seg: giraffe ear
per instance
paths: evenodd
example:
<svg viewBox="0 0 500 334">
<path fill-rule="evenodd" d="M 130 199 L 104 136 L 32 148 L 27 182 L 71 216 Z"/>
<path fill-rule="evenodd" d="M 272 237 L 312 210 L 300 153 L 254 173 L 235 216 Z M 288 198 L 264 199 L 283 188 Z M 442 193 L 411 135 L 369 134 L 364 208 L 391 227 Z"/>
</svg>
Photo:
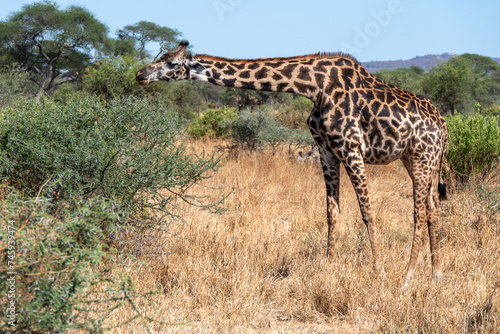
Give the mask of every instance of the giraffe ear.
<svg viewBox="0 0 500 334">
<path fill-rule="evenodd" d="M 189 46 L 189 42 L 187 41 L 181 41 L 179 45 L 175 51 L 177 53 L 184 53 L 186 48 Z"/>
<path fill-rule="evenodd" d="M 197 62 L 194 62 L 190 63 L 190 68 L 196 72 L 200 72 L 206 69 L 205 68 L 205 67 L 199 63 Z"/>
</svg>

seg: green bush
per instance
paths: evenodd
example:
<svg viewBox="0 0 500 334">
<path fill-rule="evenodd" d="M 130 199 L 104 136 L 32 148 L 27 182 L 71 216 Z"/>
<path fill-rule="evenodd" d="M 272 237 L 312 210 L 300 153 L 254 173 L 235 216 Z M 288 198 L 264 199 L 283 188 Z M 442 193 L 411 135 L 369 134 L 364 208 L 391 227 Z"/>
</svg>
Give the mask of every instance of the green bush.
<svg viewBox="0 0 500 334">
<path fill-rule="evenodd" d="M 494 105 L 484 109 L 483 114 L 486 116 L 492 116 L 500 118 L 500 105 Z"/>
<path fill-rule="evenodd" d="M 176 114 L 163 111 L 161 103 L 155 100 L 131 98 L 115 101 L 106 102 L 84 95 L 76 96 L 64 104 L 46 100 L 43 104 L 30 101 L 15 111 L 11 109 L 0 113 L 0 181 L 19 190 L 29 197 L 40 195 L 55 201 L 71 202 L 73 198 L 84 199 L 98 197 L 114 200 L 127 210 L 147 213 L 148 208 L 169 214 L 174 212 L 173 203 L 178 194 L 184 194 L 187 189 L 204 178 L 205 171 L 217 168 L 218 160 L 213 156 L 194 157 L 188 154 L 184 146 L 178 145 L 183 126 Z"/>
<path fill-rule="evenodd" d="M 276 152 L 278 147 L 283 144 L 286 144 L 298 146 L 309 146 L 314 144 L 314 140 L 309 131 L 305 130 L 295 129 L 286 127 L 278 122 L 272 121 L 268 125 L 259 132 L 257 136 L 257 141 L 264 145 L 270 145 L 273 150 L 273 154 Z"/>
<path fill-rule="evenodd" d="M 278 109 L 277 115 L 277 119 L 284 125 L 288 127 L 296 128 L 300 128 L 306 130 L 308 129 L 307 124 L 307 119 L 310 113 L 313 108 L 314 104 L 310 99 L 300 96 L 298 96 L 288 103 L 279 105 L 281 106 Z"/>
<path fill-rule="evenodd" d="M 311 100 L 307 98 L 302 96 L 298 96 L 292 101 L 292 105 L 295 110 L 297 110 L 309 113 L 313 108 L 314 104 Z"/>
<path fill-rule="evenodd" d="M 193 138 L 200 138 L 204 137 L 215 138 L 226 137 L 228 134 L 227 128 L 223 126 L 223 122 L 231 119 L 237 116 L 235 108 L 222 107 L 218 109 L 210 109 L 205 111 L 202 116 L 197 118 L 192 122 L 190 124 L 187 131 Z"/>
<path fill-rule="evenodd" d="M 103 265 L 113 259 L 106 251 L 104 242 L 105 236 L 101 226 L 105 222 L 111 223 L 122 218 L 113 208 L 113 202 L 96 199 L 85 202 L 70 212 L 64 207 L 57 207 L 58 214 L 54 217 L 55 205 L 48 200 L 40 197 L 26 200 L 13 191 L 4 201 L 0 202 L 1 218 L 0 238 L 2 245 L 0 253 L 0 293 L 5 302 L 0 326 L 5 332 L 28 333 L 62 333 L 72 329 L 79 329 L 94 333 L 101 332 L 107 328 L 102 323 L 113 310 L 126 303 L 134 305 L 137 296 L 129 277 L 109 276 L 109 268 Z M 124 323 L 133 319 L 120 319 Z"/>
<path fill-rule="evenodd" d="M 214 156 L 188 154 L 181 142 L 183 125 L 176 114 L 163 112 L 161 103 L 155 100 L 131 98 L 106 102 L 81 94 L 69 94 L 70 99 L 64 103 L 46 100 L 41 103 L 29 101 L 19 108 L 0 111 L 0 194 L 6 199 L 0 202 L 0 222 L 4 228 L 0 229 L 0 293 L 5 297 L 12 289 L 12 274 L 15 279 L 15 291 L 16 318 L 11 327 L 5 316 L 0 321 L 1 328 L 16 332 L 43 333 L 62 333 L 76 328 L 90 332 L 102 332 L 107 329 L 102 325 L 115 309 L 127 303 L 137 312 L 133 318 L 120 320 L 126 322 L 139 318 L 146 319 L 134 304 L 135 297 L 142 299 L 152 292 L 139 296 L 134 292 L 133 283 L 129 278 L 109 274 L 121 253 L 132 249 L 127 240 L 122 238 L 124 230 L 132 227 L 167 229 L 171 220 L 179 214 L 176 203 L 180 200 L 214 210 L 219 209 L 219 203 L 205 204 L 202 199 L 185 193 L 189 188 L 205 177 L 205 171 L 217 169 L 218 159 Z M 142 243 L 140 239 L 133 239 L 134 245 Z"/>
<path fill-rule="evenodd" d="M 453 172 L 455 172 L 458 181 L 465 182 L 474 176 L 484 179 L 499 162 L 500 158 L 500 133 L 497 117 L 484 117 L 480 114 L 473 117 L 468 117 L 458 114 L 456 115 L 447 115 L 446 120 L 448 125 L 449 141 L 449 151 L 447 159 Z"/>
<path fill-rule="evenodd" d="M 218 100 L 225 105 L 236 107 L 239 111 L 245 108 L 253 109 L 263 105 L 271 105 L 277 103 L 282 103 L 289 100 L 292 96 L 291 94 L 287 93 L 274 92 L 250 90 L 234 88 L 226 88 L 218 92 Z"/>
<path fill-rule="evenodd" d="M 136 93 L 142 89 L 135 80 L 136 72 L 144 66 L 144 63 L 138 61 L 134 56 L 124 56 L 106 59 L 102 59 L 92 67 L 88 68 L 81 83 L 81 88 L 85 91 L 108 99 L 117 98 L 127 94 Z"/>
<path fill-rule="evenodd" d="M 180 114 L 184 118 L 190 120 L 195 118 L 198 112 L 202 110 L 205 102 L 205 88 L 202 82 L 188 81 L 183 82 L 177 82 L 173 83 L 169 82 L 158 82 L 146 86 L 146 90 L 157 92 L 162 96 L 164 96 L 171 102 L 171 108 Z"/>
<path fill-rule="evenodd" d="M 273 121 L 268 113 L 261 110 L 253 113 L 248 110 L 244 110 L 239 115 L 239 116 L 231 120 L 225 122 L 225 127 L 230 129 L 231 136 L 237 143 L 245 146 L 251 149 L 255 149 L 258 144 L 258 134 L 266 128 Z"/>
<path fill-rule="evenodd" d="M 313 139 L 308 131 L 293 129 L 285 126 L 277 121 L 264 109 L 261 109 L 256 112 L 242 111 L 238 117 L 226 122 L 226 126 L 230 128 L 233 139 L 239 144 L 254 150 L 258 146 L 262 146 L 271 145 L 275 153 L 277 146 L 283 143 L 313 144 Z"/>
<path fill-rule="evenodd" d="M 3 67 L 5 68 L 0 68 L 0 109 L 9 107 L 13 107 L 23 101 L 28 97 L 34 93 L 34 88 L 32 83 L 26 79 L 26 74 L 20 71 L 15 70 L 15 68 Z"/>
</svg>

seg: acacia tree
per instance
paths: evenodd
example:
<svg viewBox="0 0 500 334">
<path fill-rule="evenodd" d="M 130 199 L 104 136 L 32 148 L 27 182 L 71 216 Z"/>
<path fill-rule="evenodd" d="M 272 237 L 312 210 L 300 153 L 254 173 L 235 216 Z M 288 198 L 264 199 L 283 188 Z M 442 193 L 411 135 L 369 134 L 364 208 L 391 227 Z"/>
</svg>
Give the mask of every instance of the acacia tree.
<svg viewBox="0 0 500 334">
<path fill-rule="evenodd" d="M 100 22 L 86 9 L 78 6 L 71 6 L 62 11 L 55 2 L 45 1 L 23 6 L 21 11 L 11 14 L 7 21 L 0 21 L 0 47 L 10 62 L 18 65 L 28 73 L 28 78 L 38 86 L 34 95 L 37 100 L 45 92 L 50 92 L 58 85 L 76 80 L 78 76 L 90 62 L 90 54 L 92 50 L 103 51 L 109 47 L 108 28 Z"/>
<path fill-rule="evenodd" d="M 451 113 L 452 115 L 457 111 L 461 112 L 467 109 L 471 103 L 471 97 L 476 85 L 473 74 L 472 65 L 468 59 L 461 57 L 456 57 L 431 69 L 430 73 L 423 82 L 424 90 L 425 94 L 429 96 L 437 105 L 442 113 Z"/>
<path fill-rule="evenodd" d="M 473 79 L 475 83 L 475 88 L 472 94 L 474 101 L 484 106 L 489 106 L 500 103 L 500 64 L 491 58 L 475 54 L 464 54 L 459 56 L 469 61 L 472 67 L 473 75 Z"/>
<path fill-rule="evenodd" d="M 134 42 L 137 52 L 137 56 L 141 60 L 151 56 L 146 49 L 146 45 L 149 43 L 157 43 L 159 46 L 159 51 L 155 58 L 159 55 L 167 51 L 175 49 L 181 40 L 179 39 L 182 35 L 181 31 L 164 26 L 160 26 L 152 22 L 145 21 L 141 21 L 133 25 L 127 25 L 122 29 L 117 31 L 117 34 L 120 40 L 128 40 Z"/>
</svg>

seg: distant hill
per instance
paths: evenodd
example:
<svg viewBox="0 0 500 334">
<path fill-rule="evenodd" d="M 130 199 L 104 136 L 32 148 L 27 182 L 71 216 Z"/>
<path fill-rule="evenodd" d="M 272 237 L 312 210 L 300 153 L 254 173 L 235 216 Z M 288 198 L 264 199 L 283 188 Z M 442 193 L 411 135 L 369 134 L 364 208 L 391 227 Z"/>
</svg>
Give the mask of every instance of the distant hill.
<svg viewBox="0 0 500 334">
<path fill-rule="evenodd" d="M 376 61 L 362 62 L 363 66 L 370 72 L 373 73 L 385 69 L 390 70 L 394 70 L 398 68 L 408 68 L 415 65 L 416 66 L 421 67 L 426 71 L 440 63 L 447 61 L 454 57 L 459 56 L 455 54 L 447 52 L 439 55 L 433 55 L 419 56 L 411 59 L 405 60 L 398 60 Z M 500 58 L 491 58 L 495 61 L 500 64 Z"/>
<path fill-rule="evenodd" d="M 433 54 L 422 56 L 418 56 L 414 58 L 407 60 L 381 61 L 377 61 L 363 62 L 362 64 L 369 72 L 373 73 L 379 70 L 386 69 L 393 70 L 399 68 L 408 68 L 414 65 L 422 68 L 428 70 L 432 67 L 439 63 L 448 61 L 450 59 L 458 55 L 451 53 L 444 53 L 440 55 Z M 500 58 L 491 58 L 495 61 L 500 64 Z"/>
<path fill-rule="evenodd" d="M 427 70 L 439 63 L 448 61 L 450 59 L 458 55 L 451 53 L 444 53 L 440 55 L 431 54 L 431 55 L 420 56 L 407 60 L 380 61 L 376 61 L 364 62 L 362 64 L 368 71 L 372 73 L 382 69 L 386 69 L 393 70 L 399 68 L 408 68 L 412 66 L 418 66 L 426 70 Z"/>
</svg>

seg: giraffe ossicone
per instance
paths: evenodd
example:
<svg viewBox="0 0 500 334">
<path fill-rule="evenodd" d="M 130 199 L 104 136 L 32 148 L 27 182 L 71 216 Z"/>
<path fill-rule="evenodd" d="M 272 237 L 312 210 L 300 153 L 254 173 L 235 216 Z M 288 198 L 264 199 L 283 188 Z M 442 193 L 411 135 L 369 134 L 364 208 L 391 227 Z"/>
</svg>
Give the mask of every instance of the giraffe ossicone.
<svg viewBox="0 0 500 334">
<path fill-rule="evenodd" d="M 302 56 L 279 58 L 245 59 L 230 59 L 207 55 L 192 55 L 186 52 L 187 42 L 182 42 L 175 51 L 168 52 L 136 73 L 136 80 L 142 85 L 157 81 L 199 80 L 222 86 L 267 91 L 296 93 L 310 99 L 315 103 L 308 120 L 308 126 L 317 144 L 323 169 L 327 195 L 327 221 L 328 227 L 327 254 L 331 259 L 334 255 L 335 230 L 339 217 L 339 187 L 340 163 L 344 164 L 356 193 L 363 219 L 368 231 L 375 267 L 379 268 L 379 238 L 367 185 L 365 164 L 385 164 L 401 159 L 413 182 L 414 208 L 414 237 L 406 277 L 408 283 L 416 267 L 425 224 L 428 228 L 433 274 L 437 279 L 442 275 L 439 256 L 439 246 L 437 234 L 440 200 L 445 197 L 445 186 L 440 181 L 440 168 L 448 149 L 448 138 L 446 122 L 428 98 L 392 86 L 371 75 L 354 57 L 340 53 L 320 53 Z"/>
</svg>

